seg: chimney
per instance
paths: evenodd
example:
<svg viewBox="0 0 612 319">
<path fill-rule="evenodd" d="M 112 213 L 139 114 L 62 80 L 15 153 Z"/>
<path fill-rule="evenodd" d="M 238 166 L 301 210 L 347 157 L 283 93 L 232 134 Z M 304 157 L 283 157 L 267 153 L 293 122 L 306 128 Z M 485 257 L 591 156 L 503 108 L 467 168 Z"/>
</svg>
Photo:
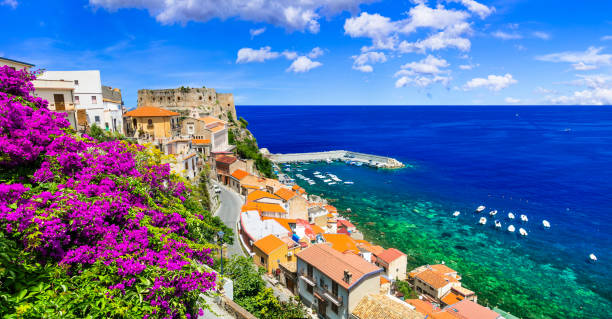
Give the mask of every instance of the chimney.
<svg viewBox="0 0 612 319">
<path fill-rule="evenodd" d="M 344 276 L 343 280 L 348 284 L 352 283 L 351 282 L 352 275 L 346 268 L 344 271 Z"/>
</svg>

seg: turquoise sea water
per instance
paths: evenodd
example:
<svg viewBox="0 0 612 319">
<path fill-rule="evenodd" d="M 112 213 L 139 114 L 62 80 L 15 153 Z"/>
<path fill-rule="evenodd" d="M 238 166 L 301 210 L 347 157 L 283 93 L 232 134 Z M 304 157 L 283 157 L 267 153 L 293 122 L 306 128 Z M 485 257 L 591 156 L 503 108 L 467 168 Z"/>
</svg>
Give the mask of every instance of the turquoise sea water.
<svg viewBox="0 0 612 319">
<path fill-rule="evenodd" d="M 367 239 L 383 245 L 397 247 L 410 255 L 410 266 L 444 261 L 461 272 L 464 285 L 477 292 L 482 304 L 499 307 L 521 317 L 534 318 L 610 318 L 612 313 L 612 285 L 609 249 L 612 245 L 612 109 L 601 107 L 524 107 L 479 106 L 453 107 L 431 106 L 400 107 L 384 106 L 240 106 L 237 113 L 247 119 L 260 147 L 267 147 L 272 152 L 299 152 L 343 149 L 392 156 L 408 164 L 407 168 L 393 171 L 351 166 L 342 163 L 302 165 L 300 173 L 317 180 L 316 186 L 299 181 L 309 192 L 330 198 L 339 209 L 351 208 L 350 218 L 365 234 Z M 502 222 L 504 230 L 511 223 L 528 231 L 528 238 L 495 229 L 488 213 L 489 208 L 500 210 L 496 218 Z M 326 185 L 311 175 L 316 170 L 335 174 L 341 179 L 354 181 L 354 185 Z M 487 226 L 478 225 L 478 217 L 472 211 L 480 204 L 487 206 Z M 529 216 L 529 222 L 511 221 L 506 217 L 508 211 Z M 589 253 L 595 253 L 599 260 L 596 264 L 586 262 Z M 541 219 L 550 220 L 552 227 L 547 230 L 541 226 Z M 458 218 L 451 217 L 454 210 L 463 212 Z"/>
</svg>

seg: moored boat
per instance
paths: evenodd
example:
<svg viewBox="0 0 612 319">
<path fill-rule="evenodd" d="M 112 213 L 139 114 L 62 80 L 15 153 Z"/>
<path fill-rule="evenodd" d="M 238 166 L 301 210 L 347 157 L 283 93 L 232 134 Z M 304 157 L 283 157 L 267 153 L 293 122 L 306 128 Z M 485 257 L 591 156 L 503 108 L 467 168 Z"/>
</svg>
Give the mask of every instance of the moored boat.
<svg viewBox="0 0 612 319">
<path fill-rule="evenodd" d="M 508 231 L 513 233 L 514 231 L 515 233 L 515 227 L 513 225 L 509 225 L 507 229 Z"/>
<path fill-rule="evenodd" d="M 521 221 L 526 222 L 528 221 L 528 219 L 526 215 L 522 214 L 520 216 Z"/>
<path fill-rule="evenodd" d="M 478 206 L 475 211 L 476 213 L 480 213 L 480 212 L 484 211 L 484 210 L 486 207 L 482 205 L 480 206 Z"/>
<path fill-rule="evenodd" d="M 498 212 L 497 210 L 493 210 L 489 212 L 490 217 L 491 216 L 495 216 Z"/>
<path fill-rule="evenodd" d="M 501 222 L 497 220 L 495 222 L 495 227 L 497 228 L 501 228 L 502 226 Z"/>
<path fill-rule="evenodd" d="M 527 236 L 527 231 L 525 229 L 521 228 L 519 228 L 519 232 L 521 236 Z"/>
<path fill-rule="evenodd" d="M 598 260 L 596 256 L 592 253 L 589 255 L 589 259 L 593 262 L 596 262 Z"/>
<path fill-rule="evenodd" d="M 481 217 L 479 221 L 480 224 L 485 225 L 487 221 L 488 220 L 484 217 Z"/>
<path fill-rule="evenodd" d="M 508 218 L 511 219 L 515 219 L 515 215 L 511 212 L 508 213 Z"/>
<path fill-rule="evenodd" d="M 544 220 L 542 221 L 543 227 L 548 228 L 550 228 L 550 223 L 546 220 Z"/>
<path fill-rule="evenodd" d="M 456 217 L 460 215 L 460 212 L 459 211 L 455 211 L 453 214 L 454 217 Z"/>
</svg>

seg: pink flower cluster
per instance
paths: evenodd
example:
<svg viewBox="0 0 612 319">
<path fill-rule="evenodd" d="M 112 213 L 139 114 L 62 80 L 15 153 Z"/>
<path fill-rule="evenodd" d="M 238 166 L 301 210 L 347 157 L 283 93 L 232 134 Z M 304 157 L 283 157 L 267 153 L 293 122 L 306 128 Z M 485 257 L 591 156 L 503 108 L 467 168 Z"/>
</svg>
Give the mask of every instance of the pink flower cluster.
<svg viewBox="0 0 612 319">
<path fill-rule="evenodd" d="M 198 263 L 211 265 L 210 249 L 206 249 L 189 238 L 184 211 L 176 212 L 169 208 L 182 203 L 187 195 L 187 189 L 183 183 L 173 181 L 168 165 L 149 165 L 137 159 L 141 147 L 118 141 L 98 142 L 68 134 L 65 129 L 69 125 L 60 114 L 48 110 L 46 102 L 31 96 L 33 75 L 25 71 L 16 71 L 4 66 L 0 70 L 0 170 L 19 166 L 33 167 L 31 179 L 17 183 L 0 183 L 0 230 L 21 241 L 26 249 L 37 253 L 42 260 L 55 262 L 69 270 L 101 263 L 116 271 L 117 282 L 109 287 L 108 294 L 121 293 L 133 286 L 136 278 L 148 269 L 154 269 L 160 274 L 150 288 L 146 299 L 157 308 L 155 316 L 178 317 L 171 301 L 191 291 L 204 292 L 215 287 L 215 274 L 193 270 Z"/>
</svg>

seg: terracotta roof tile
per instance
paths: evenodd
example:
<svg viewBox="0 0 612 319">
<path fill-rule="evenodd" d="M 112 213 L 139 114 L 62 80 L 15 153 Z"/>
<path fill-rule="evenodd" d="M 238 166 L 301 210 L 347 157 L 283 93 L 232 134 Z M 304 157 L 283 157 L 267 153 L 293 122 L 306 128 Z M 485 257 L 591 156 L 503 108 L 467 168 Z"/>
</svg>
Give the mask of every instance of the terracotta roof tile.
<svg viewBox="0 0 612 319">
<path fill-rule="evenodd" d="M 355 228 L 355 227 L 350 221 L 342 219 L 337 220 L 338 226 L 343 226 L 347 228 Z"/>
<path fill-rule="evenodd" d="M 248 175 L 249 175 L 249 173 L 243 170 L 239 169 L 237 169 L 230 175 L 233 177 L 237 179 L 237 180 L 241 180 Z"/>
<path fill-rule="evenodd" d="M 269 255 L 270 253 L 286 244 L 286 243 L 277 237 L 271 234 L 267 236 L 260 239 L 253 243 L 254 246 L 258 248 L 263 252 Z"/>
<path fill-rule="evenodd" d="M 211 140 L 209 139 L 192 139 L 192 143 L 195 144 L 210 144 L 211 142 Z"/>
<path fill-rule="evenodd" d="M 457 317 L 461 318 L 470 319 L 496 319 L 501 317 L 501 315 L 486 307 L 480 305 L 476 303 L 469 300 L 462 300 L 449 307 L 445 308 L 445 312 L 451 313 Z"/>
<path fill-rule="evenodd" d="M 216 126 L 209 129 L 213 132 L 217 132 L 224 129 L 225 127 L 221 125 L 218 126 Z"/>
<path fill-rule="evenodd" d="M 129 117 L 165 117 L 178 116 L 178 113 L 161 108 L 152 106 L 142 106 L 135 109 L 124 114 L 124 116 Z"/>
<path fill-rule="evenodd" d="M 274 217 L 269 217 L 265 216 L 261 218 L 263 219 L 262 220 L 272 219 L 276 221 L 282 226 L 289 231 L 292 232 L 291 225 L 289 224 L 295 224 L 297 220 L 293 219 L 280 218 Z"/>
<path fill-rule="evenodd" d="M 452 305 L 464 299 L 464 297 L 451 291 L 441 298 L 441 300 L 444 304 L 448 305 Z"/>
<path fill-rule="evenodd" d="M 206 124 L 219 123 L 225 124 L 225 122 L 217 118 L 210 116 L 206 116 L 204 117 L 198 119 Z"/>
<path fill-rule="evenodd" d="M 298 258 L 308 263 L 345 288 L 348 289 L 367 275 L 372 274 L 379 276 L 382 269 L 364 260 L 359 256 L 352 254 L 343 254 L 337 251 L 325 244 L 317 244 L 311 246 L 297 254 Z M 349 284 L 344 281 L 344 270 L 348 270 L 352 274 L 351 283 Z"/>
<path fill-rule="evenodd" d="M 457 271 L 443 264 L 436 264 L 429 267 L 433 268 L 431 269 L 437 272 L 442 274 L 446 274 L 457 273 Z"/>
<path fill-rule="evenodd" d="M 221 155 L 216 158 L 216 161 L 219 162 L 229 164 L 231 164 L 237 161 L 237 158 L 233 156 Z"/>
<path fill-rule="evenodd" d="M 431 314 L 439 309 L 434 307 L 434 305 L 426 301 L 419 299 L 408 299 L 404 301 L 415 307 L 416 310 L 421 313 L 427 315 L 431 315 Z"/>
<path fill-rule="evenodd" d="M 256 201 L 263 198 L 275 199 L 280 200 L 281 198 L 273 194 L 264 191 L 258 190 L 253 192 L 248 195 L 246 200 L 249 201 Z"/>
<path fill-rule="evenodd" d="M 296 196 L 297 196 L 297 194 L 291 190 L 290 190 L 286 188 L 281 188 L 275 192 L 275 196 L 276 195 L 286 201 L 287 201 Z"/>
<path fill-rule="evenodd" d="M 416 279 L 417 278 L 428 284 L 434 288 L 435 289 L 440 289 L 450 283 L 446 280 L 444 276 L 434 271 L 428 269 L 416 275 Z"/>
<path fill-rule="evenodd" d="M 376 294 L 372 294 L 362 298 L 352 312 L 354 316 L 360 319 L 425 319 L 424 315 L 414 310 L 407 304 L 401 300 L 395 298 L 387 295 Z"/>
<path fill-rule="evenodd" d="M 354 240 L 349 236 L 345 234 L 324 234 L 322 235 L 326 242 L 332 243 L 332 248 L 338 251 L 343 253 L 347 251 L 357 254 L 360 252 Z"/>
<path fill-rule="evenodd" d="M 403 256 L 407 256 L 404 253 L 394 248 L 390 248 L 379 254 L 376 256 L 388 264 L 397 259 Z"/>
</svg>

